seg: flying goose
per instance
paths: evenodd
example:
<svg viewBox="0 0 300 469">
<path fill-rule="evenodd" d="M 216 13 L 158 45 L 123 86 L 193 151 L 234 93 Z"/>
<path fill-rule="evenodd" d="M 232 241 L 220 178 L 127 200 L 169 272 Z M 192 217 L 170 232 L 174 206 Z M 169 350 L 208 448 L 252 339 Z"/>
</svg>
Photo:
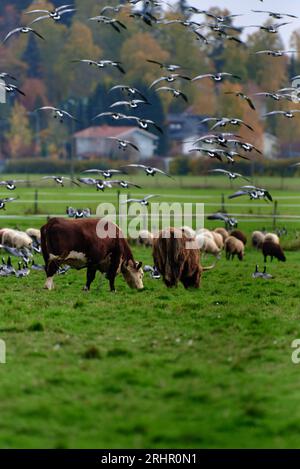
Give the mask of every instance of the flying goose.
<svg viewBox="0 0 300 469">
<path fill-rule="evenodd" d="M 72 7 L 74 6 L 72 5 L 66 5 L 59 7 L 52 11 L 44 10 L 32 10 L 24 14 L 29 14 L 41 12 L 46 13 L 45 15 L 40 16 L 36 18 L 31 22 L 28 24 L 30 25 L 45 19 L 51 19 L 56 22 L 60 21 L 61 20 L 63 15 L 67 13 L 71 13 L 76 11 L 76 9 Z M 71 7 L 73 8 L 68 8 Z"/>
<path fill-rule="evenodd" d="M 185 67 L 180 66 L 182 65 L 170 64 L 162 63 L 158 61 L 154 60 L 147 59 L 146 61 L 149 63 L 155 64 L 159 66 L 162 69 L 164 69 L 170 72 L 174 72 Z"/>
<path fill-rule="evenodd" d="M 53 113 L 53 118 L 55 119 L 59 119 L 60 123 L 62 123 L 64 122 L 64 118 L 67 117 L 77 122 L 78 122 L 78 120 L 68 112 L 64 110 L 51 106 L 45 106 L 38 108 L 33 112 L 44 111 L 52 111 Z"/>
<path fill-rule="evenodd" d="M 154 121 L 149 119 L 141 118 L 134 116 L 127 116 L 128 119 L 135 120 L 140 128 L 143 130 L 145 130 L 149 131 L 149 127 L 152 126 L 162 134 L 163 134 L 163 132 L 162 128 L 157 125 Z"/>
<path fill-rule="evenodd" d="M 138 185 L 128 181 L 124 180 L 114 180 L 110 183 L 116 184 L 120 186 L 125 189 L 128 189 L 129 187 L 133 187 L 141 189 L 141 186 Z"/>
<path fill-rule="evenodd" d="M 141 104 L 145 104 L 149 105 L 150 103 L 146 101 L 137 99 L 134 99 L 130 101 L 124 101 L 126 100 L 114 102 L 111 106 L 110 104 L 110 108 L 118 107 L 120 106 L 124 106 L 133 109 L 138 108 Z"/>
<path fill-rule="evenodd" d="M 163 86 L 165 87 L 160 87 L 154 90 L 157 91 L 165 91 L 169 92 L 176 98 L 180 97 L 186 102 L 188 102 L 188 99 L 186 95 L 181 91 L 177 89 L 169 87 Z"/>
<path fill-rule="evenodd" d="M 128 119 L 132 117 L 130 116 L 128 116 L 122 113 L 114 112 L 103 112 L 98 114 L 91 120 L 94 120 L 98 118 L 109 116 L 110 117 L 114 120 Z"/>
<path fill-rule="evenodd" d="M 108 139 L 112 140 L 117 141 L 119 145 L 119 149 L 123 150 L 124 151 L 126 150 L 128 146 L 129 146 L 137 151 L 140 151 L 138 147 L 133 143 L 127 140 L 122 139 L 115 137 L 105 137 Z"/>
<path fill-rule="evenodd" d="M 228 125 L 239 126 L 244 126 L 250 130 L 253 131 L 255 130 L 241 119 L 237 118 L 229 118 L 223 117 L 221 118 L 206 118 L 201 121 L 201 123 L 205 123 L 211 121 L 216 121 L 216 123 L 212 126 L 211 130 L 213 130 L 218 127 L 224 127 Z"/>
<path fill-rule="evenodd" d="M 154 87 L 157 84 L 163 81 L 165 81 L 168 83 L 173 83 L 179 79 L 182 79 L 190 81 L 192 79 L 189 77 L 178 74 L 169 74 L 171 75 L 161 77 L 155 80 L 151 83 L 149 87 L 150 89 Z"/>
<path fill-rule="evenodd" d="M 227 142 L 228 144 L 232 144 L 243 149 L 244 151 L 249 152 L 250 152 L 254 150 L 258 153 L 261 154 L 263 153 L 253 145 L 253 144 L 239 140 L 233 139 L 228 139 Z"/>
<path fill-rule="evenodd" d="M 16 188 L 16 183 L 22 183 L 27 182 L 24 180 L 2 180 L 4 181 L 0 181 L 0 186 L 7 186 L 5 187 L 9 190 L 15 190 Z"/>
<path fill-rule="evenodd" d="M 298 51 L 296 50 L 261 50 L 254 53 L 257 55 L 266 55 L 274 57 L 281 57 L 288 54 L 294 53 L 298 53 Z"/>
<path fill-rule="evenodd" d="M 207 78 L 211 78 L 214 82 L 220 82 L 226 77 L 232 77 L 236 79 L 240 80 L 242 79 L 238 76 L 237 75 L 225 72 L 219 72 L 215 74 L 207 74 L 199 75 L 193 78 L 192 81 L 195 81 Z"/>
<path fill-rule="evenodd" d="M 269 191 L 265 189 L 256 187 L 257 186 L 247 185 L 249 186 L 244 186 L 240 188 L 240 190 L 233 194 L 227 197 L 230 199 L 245 195 L 249 195 L 251 201 L 252 200 L 263 199 L 268 200 L 272 202 L 274 200 L 273 199 Z"/>
<path fill-rule="evenodd" d="M 297 110 L 279 111 L 281 110 L 273 111 L 269 112 L 262 116 L 265 117 L 276 115 L 281 115 L 285 117 L 290 119 L 295 117 L 295 113 L 299 113 L 300 111 L 299 109 L 295 109 Z"/>
<path fill-rule="evenodd" d="M 87 185 L 95 185 L 97 191 L 101 190 L 102 192 L 107 188 L 112 188 L 111 182 L 99 179 L 91 178 L 78 178 L 78 181 Z"/>
<path fill-rule="evenodd" d="M 276 34 L 279 32 L 279 28 L 285 25 L 291 24 L 289 22 L 285 22 L 285 23 L 274 24 L 268 25 L 255 25 L 245 26 L 248 27 L 257 27 L 262 30 L 272 34 Z"/>
<path fill-rule="evenodd" d="M 98 23 L 109 24 L 113 27 L 114 30 L 120 33 L 121 33 L 121 29 L 119 28 L 127 29 L 126 25 L 119 21 L 118 19 L 114 18 L 110 18 L 106 16 L 100 15 L 98 16 L 89 18 L 89 21 L 97 21 Z"/>
<path fill-rule="evenodd" d="M 225 222 L 226 226 L 231 227 L 229 228 L 237 227 L 238 225 L 238 220 L 226 214 L 219 212 L 207 216 L 207 219 L 212 220 L 221 220 Z"/>
<path fill-rule="evenodd" d="M 104 60 L 96 61 L 88 59 L 79 59 L 77 60 L 72 60 L 73 63 L 77 62 L 86 63 L 90 65 L 91 66 L 95 66 L 98 68 L 104 68 L 109 66 L 117 68 L 121 73 L 126 74 L 126 73 L 123 67 L 122 68 L 122 63 L 118 61 L 108 60 Z"/>
<path fill-rule="evenodd" d="M 245 94 L 241 92 L 233 92 L 229 91 L 224 93 L 228 95 L 233 95 L 242 99 L 246 101 L 251 109 L 256 110 L 255 106 L 253 102 L 250 97 Z"/>
<path fill-rule="evenodd" d="M 18 197 L 12 198 L 14 197 L 10 197 L 8 198 L 0 198 L 0 211 L 1 209 L 5 210 L 6 203 L 11 202 L 17 200 Z"/>
<path fill-rule="evenodd" d="M 241 178 L 247 181 L 251 181 L 248 178 L 239 173 L 232 172 L 222 169 L 212 169 L 214 170 L 209 170 L 209 172 L 213 172 L 223 174 L 227 176 L 230 180 L 234 180 L 240 177 Z"/>
<path fill-rule="evenodd" d="M 83 173 L 95 173 L 102 174 L 105 179 L 110 179 L 115 174 L 126 174 L 123 170 L 113 169 L 104 169 L 106 170 L 100 169 L 87 169 L 89 170 L 84 170 Z"/>
<path fill-rule="evenodd" d="M 138 96 L 145 101 L 147 101 L 147 98 L 136 88 L 126 85 L 115 85 L 108 91 L 109 93 L 115 90 L 120 90 L 124 92 L 125 91 L 130 96 Z"/>
<path fill-rule="evenodd" d="M 126 8 L 126 5 L 120 4 L 116 6 L 111 6 L 107 5 L 103 7 L 100 13 L 100 15 L 102 15 L 107 11 L 111 11 L 115 13 L 119 13 L 123 8 Z"/>
<path fill-rule="evenodd" d="M 23 26 L 14 29 L 8 33 L 5 37 L 3 41 L 3 43 L 7 41 L 12 35 L 19 33 L 27 34 L 28 33 L 32 33 L 36 35 L 38 37 L 43 40 L 45 40 L 45 38 L 36 31 L 33 29 L 27 26 Z"/>
<path fill-rule="evenodd" d="M 136 11 L 132 11 L 129 15 L 129 17 L 139 20 L 141 20 L 147 25 L 152 27 L 153 23 L 158 23 L 158 19 L 153 15 L 149 12 L 141 13 L 143 12 Z"/>
<path fill-rule="evenodd" d="M 271 11 L 253 10 L 252 11 L 252 12 L 257 13 L 266 13 L 271 17 L 278 20 L 285 18 L 283 17 L 297 18 L 297 16 L 291 14 L 275 12 Z"/>
<path fill-rule="evenodd" d="M 122 204 L 126 204 L 134 202 L 139 203 L 143 206 L 148 206 L 149 204 L 149 199 L 154 197 L 158 197 L 158 195 L 149 195 L 141 199 L 139 199 L 131 198 L 121 202 Z"/>
<path fill-rule="evenodd" d="M 47 179 L 51 179 L 54 181 L 59 185 L 61 185 L 61 187 L 64 187 L 64 181 L 67 180 L 71 182 L 73 184 L 79 186 L 79 184 L 71 178 L 70 177 L 60 176 L 43 176 L 42 179 L 49 180 Z"/>
<path fill-rule="evenodd" d="M 171 176 L 162 170 L 159 169 L 155 167 L 148 166 L 141 164 L 130 164 L 125 166 L 126 167 L 130 167 L 139 168 L 144 170 L 147 176 L 155 176 L 156 173 L 162 174 L 172 179 L 173 179 L 172 176 Z"/>
<path fill-rule="evenodd" d="M 16 81 L 16 78 L 8 73 L 6 72 L 1 72 L 0 75 L 0 79 L 4 79 L 8 78 L 12 80 Z"/>
<path fill-rule="evenodd" d="M 25 96 L 26 96 L 24 92 L 17 87 L 16 85 L 12 84 L 7 84 L 3 82 L 0 81 L 0 85 L 2 88 L 4 87 L 7 93 L 12 93 L 17 92 L 22 95 Z"/>
</svg>

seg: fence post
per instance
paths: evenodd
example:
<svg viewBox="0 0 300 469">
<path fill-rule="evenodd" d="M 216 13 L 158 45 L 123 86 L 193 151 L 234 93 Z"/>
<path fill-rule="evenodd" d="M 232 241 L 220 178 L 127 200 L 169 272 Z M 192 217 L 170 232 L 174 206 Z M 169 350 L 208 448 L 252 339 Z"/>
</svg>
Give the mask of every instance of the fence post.
<svg viewBox="0 0 300 469">
<path fill-rule="evenodd" d="M 274 201 L 273 217 L 273 231 L 275 230 L 276 226 L 277 208 L 278 210 L 278 201 L 276 201 L 278 200 Z"/>
<path fill-rule="evenodd" d="M 221 199 L 221 212 L 224 213 L 226 212 L 225 205 L 225 197 L 223 193 L 222 192 Z"/>
<path fill-rule="evenodd" d="M 38 191 L 36 188 L 34 198 L 34 214 L 38 214 Z"/>
</svg>

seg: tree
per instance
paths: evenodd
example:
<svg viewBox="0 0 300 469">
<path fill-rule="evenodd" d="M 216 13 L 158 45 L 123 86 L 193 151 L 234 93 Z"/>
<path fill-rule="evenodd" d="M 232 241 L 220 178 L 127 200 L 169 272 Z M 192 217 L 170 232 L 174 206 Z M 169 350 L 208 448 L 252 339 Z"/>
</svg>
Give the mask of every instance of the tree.
<svg viewBox="0 0 300 469">
<path fill-rule="evenodd" d="M 32 133 L 30 128 L 28 115 L 26 109 L 22 104 L 17 101 L 16 100 L 10 117 L 10 130 L 6 133 L 5 137 L 7 138 L 9 147 L 10 153 L 11 158 L 18 158 L 28 156 L 28 152 L 32 143 Z"/>
</svg>

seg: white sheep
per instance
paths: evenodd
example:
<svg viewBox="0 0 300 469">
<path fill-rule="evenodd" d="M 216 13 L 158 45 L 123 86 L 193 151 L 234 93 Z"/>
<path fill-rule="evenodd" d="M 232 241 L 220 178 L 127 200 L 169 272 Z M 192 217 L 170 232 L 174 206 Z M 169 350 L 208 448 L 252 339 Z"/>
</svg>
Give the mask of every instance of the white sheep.
<svg viewBox="0 0 300 469">
<path fill-rule="evenodd" d="M 264 241 L 265 239 L 265 234 L 260 231 L 253 231 L 252 236 L 252 246 L 258 249 L 261 249 Z"/>
<path fill-rule="evenodd" d="M 212 231 L 211 234 L 213 235 L 214 241 L 217 246 L 220 250 L 222 250 L 224 246 L 224 243 L 223 238 L 221 234 L 214 231 Z"/>
<path fill-rule="evenodd" d="M 28 228 L 26 231 L 26 234 L 31 238 L 39 242 L 41 241 L 41 233 L 39 229 L 32 228 Z"/>
<path fill-rule="evenodd" d="M 280 242 L 279 238 L 276 234 L 272 233 L 267 233 L 264 238 L 264 241 L 268 242 L 272 242 L 276 244 L 280 244 Z"/>
<path fill-rule="evenodd" d="M 31 238 L 24 232 L 12 229 L 6 229 L 3 234 L 2 237 L 2 244 L 10 246 L 18 249 L 25 248 L 31 249 L 32 245 L 32 238 Z"/>
<path fill-rule="evenodd" d="M 195 237 L 196 233 L 197 232 L 190 227 L 188 226 L 183 226 L 180 228 L 185 235 L 187 237 L 193 239 Z"/>
<path fill-rule="evenodd" d="M 197 247 L 204 253 L 211 254 L 217 257 L 220 253 L 220 250 L 213 239 L 209 236 L 207 236 L 207 233 L 201 233 L 196 235 L 195 240 L 197 244 Z"/>
</svg>

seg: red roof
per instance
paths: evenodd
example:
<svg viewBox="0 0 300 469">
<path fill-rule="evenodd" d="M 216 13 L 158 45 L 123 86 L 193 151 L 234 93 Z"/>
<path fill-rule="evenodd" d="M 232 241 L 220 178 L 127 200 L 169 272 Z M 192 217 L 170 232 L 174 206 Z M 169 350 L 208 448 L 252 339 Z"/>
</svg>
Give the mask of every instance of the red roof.
<svg viewBox="0 0 300 469">
<path fill-rule="evenodd" d="M 117 137 L 133 130 L 137 130 L 137 127 L 131 126 L 115 126 L 103 125 L 101 126 L 96 126 L 87 128 L 83 130 L 79 131 L 74 134 L 75 138 L 77 137 L 86 138 L 98 138 L 113 137 Z"/>
</svg>

